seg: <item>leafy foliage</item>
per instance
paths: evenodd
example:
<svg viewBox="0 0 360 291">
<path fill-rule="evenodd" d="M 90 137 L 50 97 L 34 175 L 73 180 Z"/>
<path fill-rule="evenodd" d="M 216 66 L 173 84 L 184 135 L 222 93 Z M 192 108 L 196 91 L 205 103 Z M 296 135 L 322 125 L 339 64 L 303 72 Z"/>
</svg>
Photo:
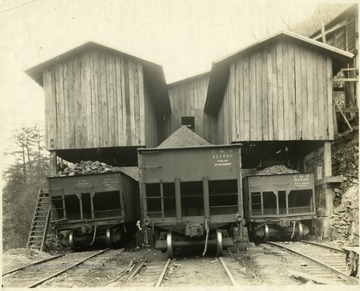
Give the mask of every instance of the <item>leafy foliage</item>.
<svg viewBox="0 0 360 291">
<path fill-rule="evenodd" d="M 3 178 L 6 183 L 3 189 L 3 248 L 5 251 L 11 248 L 25 247 L 31 224 L 36 201 L 39 189 L 46 188 L 46 175 L 48 171 L 49 163 L 48 155 L 44 148 L 44 139 L 43 130 L 37 125 L 30 127 L 23 127 L 15 132 L 13 138 L 13 149 L 11 153 L 15 158 L 15 162 L 3 174 Z"/>
</svg>

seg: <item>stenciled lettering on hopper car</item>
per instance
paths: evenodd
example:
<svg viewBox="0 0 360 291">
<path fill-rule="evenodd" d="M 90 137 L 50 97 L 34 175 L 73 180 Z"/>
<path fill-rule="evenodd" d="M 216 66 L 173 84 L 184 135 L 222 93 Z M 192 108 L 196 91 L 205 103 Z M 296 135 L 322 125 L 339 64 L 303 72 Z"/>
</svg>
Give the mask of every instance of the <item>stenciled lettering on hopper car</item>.
<svg viewBox="0 0 360 291">
<path fill-rule="evenodd" d="M 294 184 L 299 187 L 302 187 L 309 186 L 310 182 L 310 175 L 294 175 Z"/>
</svg>

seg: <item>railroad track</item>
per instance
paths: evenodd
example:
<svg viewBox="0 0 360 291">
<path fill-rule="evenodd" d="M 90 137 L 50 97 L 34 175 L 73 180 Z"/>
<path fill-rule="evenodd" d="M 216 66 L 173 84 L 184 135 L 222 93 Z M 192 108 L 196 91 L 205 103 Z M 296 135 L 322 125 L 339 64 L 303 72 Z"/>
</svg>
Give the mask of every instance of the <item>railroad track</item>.
<svg viewBox="0 0 360 291">
<path fill-rule="evenodd" d="M 179 258 L 174 260 L 168 259 L 165 261 L 156 261 L 148 262 L 144 257 L 117 278 L 105 285 L 108 287 L 158 287 L 181 286 L 187 285 L 190 286 L 208 285 L 225 286 L 239 286 L 246 282 L 248 286 L 251 282 L 245 277 L 247 275 L 238 270 L 242 269 L 237 262 L 231 258 L 225 257 L 215 258 L 211 257 L 198 257 L 194 258 Z"/>
<path fill-rule="evenodd" d="M 18 268 L 2 274 L 3 287 L 22 287 L 33 288 L 43 284 L 51 279 L 55 278 L 68 271 L 77 267 L 78 266 L 91 259 L 110 250 L 109 248 L 99 251 L 72 253 L 57 256 L 30 264 Z"/>
<path fill-rule="evenodd" d="M 267 242 L 266 244 L 280 248 L 312 261 L 314 263 L 306 265 L 306 274 L 308 274 L 307 279 L 318 281 L 318 283 L 325 284 L 359 284 L 359 279 L 352 277 L 347 274 L 347 267 L 345 259 L 345 255 L 342 250 L 332 247 L 318 244 L 306 241 L 301 241 L 299 242 Z M 288 271 L 295 276 L 302 277 L 302 273 L 295 271 Z"/>
</svg>

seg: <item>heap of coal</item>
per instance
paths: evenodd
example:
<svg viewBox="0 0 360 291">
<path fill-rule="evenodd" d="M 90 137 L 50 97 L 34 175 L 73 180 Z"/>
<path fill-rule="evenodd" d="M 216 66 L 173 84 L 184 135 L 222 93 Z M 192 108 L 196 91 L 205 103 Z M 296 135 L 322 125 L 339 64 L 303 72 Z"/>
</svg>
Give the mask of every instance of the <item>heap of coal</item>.
<svg viewBox="0 0 360 291">
<path fill-rule="evenodd" d="M 58 173 L 57 176 L 73 176 L 77 175 L 94 174 L 104 173 L 115 172 L 119 170 L 119 168 L 113 167 L 104 163 L 98 161 L 92 162 L 94 161 L 80 161 L 80 162 L 66 168 Z"/>
<path fill-rule="evenodd" d="M 191 130 L 185 125 L 183 125 L 177 130 L 173 133 L 164 141 L 156 148 L 167 148 L 188 147 L 192 147 L 201 146 L 212 145 L 209 143 L 201 137 Z"/>
<path fill-rule="evenodd" d="M 272 175 L 291 174 L 295 174 L 300 173 L 299 171 L 289 168 L 283 165 L 276 165 L 261 169 L 263 170 L 258 170 L 254 168 L 250 169 L 242 169 L 242 177 L 244 178 L 248 176 L 253 176 L 268 175 Z"/>
<path fill-rule="evenodd" d="M 256 175 L 268 175 L 287 174 L 293 174 L 300 173 L 299 171 L 292 169 L 285 167 L 287 166 L 281 165 L 275 165 L 273 166 L 272 166 L 256 172 Z"/>
</svg>

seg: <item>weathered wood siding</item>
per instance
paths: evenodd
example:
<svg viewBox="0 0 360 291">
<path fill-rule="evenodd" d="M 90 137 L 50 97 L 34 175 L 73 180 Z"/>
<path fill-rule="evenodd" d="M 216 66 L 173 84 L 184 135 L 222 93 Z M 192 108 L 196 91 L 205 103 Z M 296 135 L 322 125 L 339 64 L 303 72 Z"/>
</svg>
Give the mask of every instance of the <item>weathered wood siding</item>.
<svg viewBox="0 0 360 291">
<path fill-rule="evenodd" d="M 145 121 L 145 132 L 146 142 L 147 140 L 146 146 L 150 148 L 158 146 L 162 140 L 162 132 L 161 120 L 156 114 L 152 103 L 147 92 L 147 90 L 145 90 L 145 113 L 144 117 Z"/>
<path fill-rule="evenodd" d="M 332 62 L 330 58 L 305 47 L 288 41 L 281 41 L 261 48 L 251 53 L 238 58 L 230 64 L 230 74 L 225 95 L 219 112 L 217 116 L 217 135 L 211 139 L 219 144 L 237 141 L 269 141 L 292 140 L 334 140 L 334 118 L 332 96 Z"/>
<path fill-rule="evenodd" d="M 194 116 L 195 124 L 195 132 L 202 137 L 206 139 L 206 135 L 205 133 L 207 124 L 204 118 L 204 108 L 207 92 L 209 79 L 209 75 L 207 74 L 201 76 L 192 78 L 169 85 L 168 90 L 171 106 L 172 114 L 167 121 L 166 135 L 168 136 L 175 131 L 181 126 L 181 117 L 186 116 Z"/>
<path fill-rule="evenodd" d="M 85 51 L 51 67 L 43 72 L 46 109 L 46 144 L 48 150 L 95 148 L 123 146 L 135 146 L 146 145 L 147 141 L 145 137 L 145 121 L 143 117 L 145 113 L 145 101 L 143 71 L 142 64 L 133 59 L 120 55 L 113 54 L 99 50 Z"/>
</svg>

